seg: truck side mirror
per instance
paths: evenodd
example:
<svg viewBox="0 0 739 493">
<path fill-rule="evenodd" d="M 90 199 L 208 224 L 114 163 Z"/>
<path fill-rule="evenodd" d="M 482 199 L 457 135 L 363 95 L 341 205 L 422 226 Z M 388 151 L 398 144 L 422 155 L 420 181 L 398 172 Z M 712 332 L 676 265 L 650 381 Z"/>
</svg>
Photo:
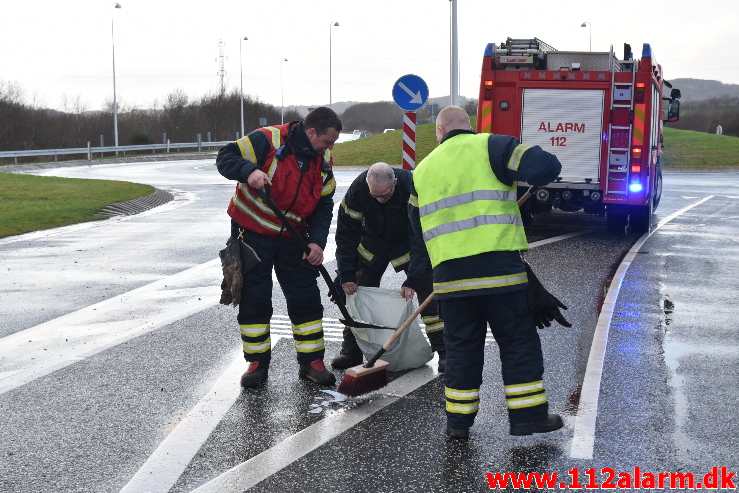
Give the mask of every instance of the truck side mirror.
<svg viewBox="0 0 739 493">
<path fill-rule="evenodd" d="M 670 98 L 673 99 L 680 99 L 681 97 L 681 93 L 679 89 L 673 88 L 672 90 L 671 88 Z"/>
<path fill-rule="evenodd" d="M 663 120 L 666 122 L 675 122 L 679 120 L 679 110 L 680 104 L 677 99 L 670 99 L 668 104 L 667 113 L 667 119 Z"/>
</svg>

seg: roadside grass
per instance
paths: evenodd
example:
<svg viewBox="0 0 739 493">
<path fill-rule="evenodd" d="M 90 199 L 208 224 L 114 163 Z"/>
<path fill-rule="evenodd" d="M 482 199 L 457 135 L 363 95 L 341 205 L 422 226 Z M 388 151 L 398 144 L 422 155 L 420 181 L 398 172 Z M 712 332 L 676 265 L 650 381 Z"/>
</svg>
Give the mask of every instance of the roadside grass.
<svg viewBox="0 0 739 493">
<path fill-rule="evenodd" d="M 392 166 L 402 167 L 402 144 L 403 132 L 401 128 L 389 133 L 378 134 L 337 145 L 332 151 L 336 166 L 369 166 L 377 162 L 384 162 Z M 416 125 L 416 164 L 424 158 L 438 145 L 435 136 L 435 124 Z"/>
<path fill-rule="evenodd" d="M 110 204 L 134 199 L 153 194 L 155 190 L 152 186 L 119 181 L 61 178 L 8 173 L 0 173 L 0 238 L 34 231 L 83 222 L 99 220 L 106 217 L 93 215 Z"/>
<path fill-rule="evenodd" d="M 688 168 L 729 167 L 739 168 L 739 138 L 725 135 L 718 135 L 695 131 L 675 129 L 664 127 L 664 144 L 662 164 L 665 168 Z"/>
</svg>

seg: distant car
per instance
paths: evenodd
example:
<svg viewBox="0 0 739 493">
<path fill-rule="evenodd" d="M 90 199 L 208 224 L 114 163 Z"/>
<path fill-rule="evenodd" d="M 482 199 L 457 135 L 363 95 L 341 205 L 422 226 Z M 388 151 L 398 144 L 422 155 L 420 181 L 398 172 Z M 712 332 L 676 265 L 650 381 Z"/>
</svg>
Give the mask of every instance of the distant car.
<svg viewBox="0 0 739 493">
<path fill-rule="evenodd" d="M 384 129 L 383 133 L 386 133 L 395 131 L 397 129 L 387 128 L 389 129 Z"/>
<path fill-rule="evenodd" d="M 366 131 L 358 130 L 354 130 L 352 135 L 357 139 L 367 137 L 371 135 L 370 132 Z"/>
</svg>

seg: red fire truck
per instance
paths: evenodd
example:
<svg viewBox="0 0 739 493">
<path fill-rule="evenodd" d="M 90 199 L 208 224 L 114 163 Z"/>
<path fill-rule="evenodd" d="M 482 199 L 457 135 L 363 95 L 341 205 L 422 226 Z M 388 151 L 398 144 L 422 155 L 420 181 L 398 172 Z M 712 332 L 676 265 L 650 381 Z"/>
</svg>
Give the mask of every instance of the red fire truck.
<svg viewBox="0 0 739 493">
<path fill-rule="evenodd" d="M 609 52 L 587 52 L 559 51 L 538 39 L 509 39 L 498 46 L 488 43 L 483 60 L 477 120 L 477 132 L 512 135 L 528 146 L 538 145 L 557 156 L 562 164 L 561 177 L 535 193 L 535 200 L 529 200 L 522 210 L 525 225 L 533 221 L 533 214 L 548 212 L 553 208 L 572 212 L 581 211 L 606 217 L 608 229 L 613 232 L 624 232 L 627 223 L 634 232 L 645 232 L 651 228 L 653 211 L 658 205 L 662 190 L 661 156 L 662 152 L 662 123 L 678 121 L 680 92 L 666 81 L 649 44 L 644 43 L 641 59 L 634 59 L 629 45 L 624 45 L 624 57 L 620 61 L 611 48 Z M 519 197 L 529 187 L 519 182 Z"/>
</svg>

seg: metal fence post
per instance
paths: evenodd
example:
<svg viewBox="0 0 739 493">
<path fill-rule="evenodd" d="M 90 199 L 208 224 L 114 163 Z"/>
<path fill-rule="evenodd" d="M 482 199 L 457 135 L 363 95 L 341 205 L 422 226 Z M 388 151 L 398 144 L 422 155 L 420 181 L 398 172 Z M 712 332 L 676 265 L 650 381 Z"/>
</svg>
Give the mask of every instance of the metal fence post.
<svg viewBox="0 0 739 493">
<path fill-rule="evenodd" d="M 211 132 L 207 132 L 207 142 L 212 142 L 211 137 Z"/>
<path fill-rule="evenodd" d="M 168 154 L 170 151 L 170 140 L 168 139 L 166 140 L 167 149 L 166 149 Z"/>
<path fill-rule="evenodd" d="M 104 135 L 101 134 L 100 137 L 100 147 L 103 148 L 104 146 Z M 104 157 L 104 153 L 101 149 L 101 151 L 100 155 L 101 159 Z"/>
<path fill-rule="evenodd" d="M 197 146 L 198 152 L 201 152 L 202 150 L 202 136 L 199 132 L 197 135 Z"/>
<path fill-rule="evenodd" d="M 87 159 L 90 160 L 91 160 L 91 144 L 89 140 L 87 143 Z"/>
</svg>

